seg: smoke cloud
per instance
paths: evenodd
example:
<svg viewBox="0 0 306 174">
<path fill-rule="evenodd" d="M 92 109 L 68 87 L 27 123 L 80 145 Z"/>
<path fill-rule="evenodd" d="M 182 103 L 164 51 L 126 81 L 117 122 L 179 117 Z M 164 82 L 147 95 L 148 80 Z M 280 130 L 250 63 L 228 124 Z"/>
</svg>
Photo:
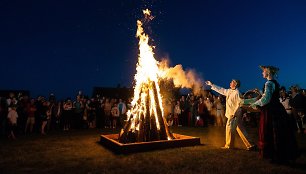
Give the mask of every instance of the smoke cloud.
<svg viewBox="0 0 306 174">
<path fill-rule="evenodd" d="M 188 88 L 192 89 L 194 94 L 198 96 L 201 92 L 203 84 L 203 80 L 201 79 L 199 75 L 197 75 L 196 71 L 191 69 L 184 71 L 183 66 L 179 64 L 173 67 L 169 67 L 169 61 L 167 60 L 162 60 L 162 62 L 160 62 L 159 66 L 162 71 L 161 77 L 165 79 L 170 80 L 172 79 L 175 86 L 178 87 L 184 88 Z"/>
</svg>

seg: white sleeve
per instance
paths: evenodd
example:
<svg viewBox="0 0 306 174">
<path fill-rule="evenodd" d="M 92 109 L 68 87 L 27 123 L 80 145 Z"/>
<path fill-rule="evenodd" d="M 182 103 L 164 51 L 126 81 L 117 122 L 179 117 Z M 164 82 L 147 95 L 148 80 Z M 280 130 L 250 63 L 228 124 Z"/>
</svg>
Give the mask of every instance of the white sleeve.
<svg viewBox="0 0 306 174">
<path fill-rule="evenodd" d="M 222 95 L 227 96 L 228 90 L 228 89 L 223 88 L 213 84 L 211 85 L 211 89 L 217 92 Z"/>
</svg>

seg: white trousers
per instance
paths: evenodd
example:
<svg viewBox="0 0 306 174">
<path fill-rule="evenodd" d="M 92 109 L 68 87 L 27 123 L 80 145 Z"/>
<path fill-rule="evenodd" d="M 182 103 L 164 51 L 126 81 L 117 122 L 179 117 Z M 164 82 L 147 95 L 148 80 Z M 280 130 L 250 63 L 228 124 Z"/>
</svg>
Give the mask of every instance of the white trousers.
<svg viewBox="0 0 306 174">
<path fill-rule="evenodd" d="M 238 133 L 243 142 L 247 148 L 248 148 L 254 145 L 250 140 L 248 133 L 247 133 L 242 121 L 242 114 L 241 109 L 238 109 L 233 118 L 228 118 L 226 126 L 226 142 L 225 147 L 229 147 L 232 148 L 234 144 L 235 135 L 236 131 L 235 133 L 236 129 Z"/>
</svg>

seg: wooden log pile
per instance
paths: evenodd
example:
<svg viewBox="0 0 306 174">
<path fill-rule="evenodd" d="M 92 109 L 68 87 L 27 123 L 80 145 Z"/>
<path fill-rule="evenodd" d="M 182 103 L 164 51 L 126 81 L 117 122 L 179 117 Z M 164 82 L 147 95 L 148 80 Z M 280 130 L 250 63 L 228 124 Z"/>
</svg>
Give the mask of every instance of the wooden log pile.
<svg viewBox="0 0 306 174">
<path fill-rule="evenodd" d="M 125 143 L 146 142 L 164 140 L 174 139 L 174 137 L 169 131 L 166 119 L 163 116 L 162 110 L 162 106 L 160 106 L 160 98 L 158 97 L 158 93 L 156 85 L 158 85 L 157 82 L 151 81 L 146 84 L 142 84 L 141 91 L 139 95 L 139 101 L 137 101 L 138 105 L 133 106 L 132 110 L 134 111 L 127 121 L 122 130 L 120 131 L 118 139 L 120 143 Z M 140 96 L 144 93 L 146 97 L 143 99 L 146 101 L 140 101 L 143 100 Z M 154 102 L 156 107 L 152 108 L 151 106 L 155 106 L 150 102 Z"/>
</svg>

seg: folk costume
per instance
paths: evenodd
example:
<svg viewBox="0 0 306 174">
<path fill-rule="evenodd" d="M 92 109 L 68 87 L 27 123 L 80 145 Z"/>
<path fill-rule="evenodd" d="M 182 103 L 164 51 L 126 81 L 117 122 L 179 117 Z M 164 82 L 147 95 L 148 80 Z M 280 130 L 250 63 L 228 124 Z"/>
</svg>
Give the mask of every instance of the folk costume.
<svg viewBox="0 0 306 174">
<path fill-rule="evenodd" d="M 259 147 L 259 158 L 269 159 L 273 162 L 280 163 L 285 163 L 294 160 L 298 157 L 298 152 L 294 129 L 294 124 L 291 118 L 287 113 L 284 107 L 281 103 L 279 99 L 280 86 L 277 81 L 273 79 L 273 76 L 279 69 L 271 66 L 260 66 L 264 71 L 269 71 L 267 75 L 272 74 L 272 78 L 267 77 L 267 81 L 264 86 L 263 95 L 257 100 L 255 99 L 245 99 L 244 103 L 252 103 L 250 106 L 254 108 L 259 107 L 260 109 L 259 136 L 258 149 Z M 265 72 L 263 72 L 264 77 L 265 76 Z M 268 70 L 264 70 L 266 67 Z M 256 101 L 253 103 L 250 101 Z"/>
</svg>

